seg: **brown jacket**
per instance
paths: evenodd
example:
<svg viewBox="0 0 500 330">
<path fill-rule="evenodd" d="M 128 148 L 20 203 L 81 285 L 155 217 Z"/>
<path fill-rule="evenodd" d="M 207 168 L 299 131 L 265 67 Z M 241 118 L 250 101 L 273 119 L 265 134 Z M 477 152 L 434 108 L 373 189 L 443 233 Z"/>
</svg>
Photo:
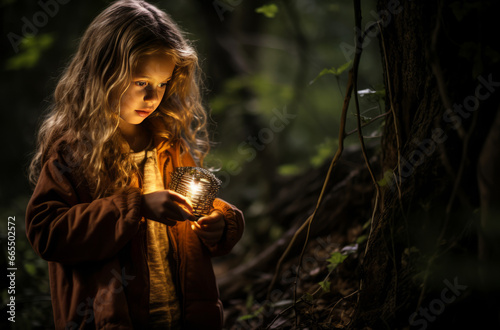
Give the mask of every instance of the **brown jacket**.
<svg viewBox="0 0 500 330">
<path fill-rule="evenodd" d="M 142 329 L 146 327 L 149 311 L 149 278 L 147 261 L 146 222 L 140 215 L 141 191 L 139 187 L 133 187 L 108 197 L 93 200 L 86 182 L 75 175 L 74 169 L 78 164 L 78 160 L 69 161 L 63 154 L 61 144 L 44 165 L 36 187 L 27 208 L 26 223 L 27 236 L 35 251 L 44 259 L 49 261 L 49 271 L 52 301 L 56 329 Z M 181 301 L 183 325 L 185 329 L 219 329 L 222 325 L 222 307 L 210 258 L 228 253 L 241 237 L 244 226 L 243 215 L 237 208 L 217 198 L 213 207 L 222 211 L 226 222 L 226 228 L 220 242 L 214 248 L 204 245 L 190 227 L 189 221 L 180 222 L 169 228 L 172 255 L 170 259 Z M 159 167 L 167 187 L 170 180 L 170 174 L 177 166 L 194 166 L 194 161 L 188 152 L 181 154 L 181 143 L 170 145 L 163 141 L 155 141 L 158 152 Z"/>
</svg>

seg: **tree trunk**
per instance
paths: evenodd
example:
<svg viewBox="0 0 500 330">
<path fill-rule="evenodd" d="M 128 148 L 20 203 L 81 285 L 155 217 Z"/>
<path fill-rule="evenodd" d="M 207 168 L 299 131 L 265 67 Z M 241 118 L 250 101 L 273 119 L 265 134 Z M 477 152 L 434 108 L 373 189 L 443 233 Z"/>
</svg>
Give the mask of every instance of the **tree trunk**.
<svg viewBox="0 0 500 330">
<path fill-rule="evenodd" d="M 378 329 L 418 326 L 422 329 L 447 326 L 478 328 L 499 324 L 499 306 L 498 299 L 499 285 L 490 279 L 498 278 L 498 259 L 490 260 L 479 271 L 478 240 L 483 256 L 498 255 L 498 229 L 500 220 L 494 206 L 499 204 L 498 196 L 499 176 L 494 169 L 498 170 L 500 124 L 491 125 L 499 111 L 500 81 L 498 38 L 488 37 L 496 29 L 496 18 L 500 4 L 496 1 L 408 1 L 378 0 L 378 10 L 383 20 L 379 37 L 386 90 L 386 108 L 394 112 L 386 121 L 382 145 L 382 195 L 378 211 L 374 219 L 362 270 L 360 298 L 356 316 L 352 326 L 356 329 L 368 326 Z M 488 227 L 489 237 L 477 239 L 482 225 Z M 482 183 L 479 195 L 478 172 Z"/>
</svg>

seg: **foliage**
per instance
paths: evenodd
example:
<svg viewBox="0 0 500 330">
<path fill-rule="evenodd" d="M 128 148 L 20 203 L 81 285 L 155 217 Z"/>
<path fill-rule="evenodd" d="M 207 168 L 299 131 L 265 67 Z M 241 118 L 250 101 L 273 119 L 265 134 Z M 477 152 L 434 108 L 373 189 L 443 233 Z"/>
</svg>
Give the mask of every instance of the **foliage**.
<svg viewBox="0 0 500 330">
<path fill-rule="evenodd" d="M 345 71 L 351 66 L 352 62 L 352 60 L 345 63 L 339 67 L 338 68 L 332 67 L 328 69 L 328 68 L 323 69 L 318 75 L 317 77 L 312 80 L 309 84 L 311 85 L 312 84 L 318 79 L 323 76 L 327 74 L 331 74 L 338 77 L 341 74 Z"/>
<path fill-rule="evenodd" d="M 256 14 L 257 13 L 260 13 L 267 17 L 268 18 L 274 18 L 278 12 L 279 10 L 277 5 L 273 3 L 271 4 L 265 5 L 255 9 Z"/>
<path fill-rule="evenodd" d="M 340 264 L 351 254 L 356 253 L 358 250 L 358 244 L 353 244 L 355 245 L 350 245 L 343 248 L 340 252 L 336 252 L 332 253 L 330 257 L 327 260 L 328 264 L 327 269 L 331 272 Z"/>
<path fill-rule="evenodd" d="M 43 34 L 38 36 L 28 36 L 24 38 L 21 42 L 21 52 L 18 54 L 8 59 L 6 65 L 6 70 L 13 70 L 30 69 L 34 67 L 38 64 L 43 52 L 50 48 L 53 45 L 54 39 L 53 35 L 49 34 Z"/>
<path fill-rule="evenodd" d="M 321 288 L 323 291 L 324 292 L 329 292 L 331 288 L 331 282 L 327 280 L 326 280 L 319 282 L 319 284 Z"/>
<path fill-rule="evenodd" d="M 311 156 L 310 162 L 313 167 L 318 167 L 324 163 L 324 162 L 332 157 L 332 150 L 335 150 L 338 146 L 338 139 L 327 137 L 324 142 L 321 143 L 316 146 L 316 153 L 312 158 Z"/>
</svg>

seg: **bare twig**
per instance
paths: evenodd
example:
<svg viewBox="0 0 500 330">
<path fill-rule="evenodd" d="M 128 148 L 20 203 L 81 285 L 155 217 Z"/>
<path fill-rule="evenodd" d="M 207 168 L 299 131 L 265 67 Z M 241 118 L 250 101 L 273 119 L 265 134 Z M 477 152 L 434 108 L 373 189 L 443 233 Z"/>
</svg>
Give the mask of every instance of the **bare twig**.
<svg viewBox="0 0 500 330">
<path fill-rule="evenodd" d="M 270 328 L 279 317 L 283 315 L 288 311 L 293 308 L 295 308 L 295 305 L 298 303 L 303 301 L 301 298 L 300 300 L 296 302 L 291 304 L 290 306 L 286 308 L 275 316 L 275 318 L 267 325 L 266 329 L 270 329 Z"/>
<path fill-rule="evenodd" d="M 359 102 L 359 98 L 358 93 L 355 93 L 354 98 L 356 110 L 357 118 L 357 127 L 359 142 L 360 140 L 361 149 L 366 165 L 371 177 L 376 190 L 376 203 L 375 203 L 371 221 L 370 232 L 366 246 L 368 248 L 370 242 L 370 238 L 373 226 L 373 222 L 378 205 L 378 196 L 380 196 L 380 187 L 376 179 L 366 151 L 366 149 L 362 132 L 361 116 Z M 356 0 L 354 3 L 355 7 L 355 13 L 356 29 L 357 33 L 356 40 L 360 40 L 362 36 L 361 35 L 360 24 L 361 26 L 361 17 L 360 0 Z M 353 82 L 354 90 L 356 91 L 358 90 L 357 81 L 358 71 L 359 65 L 353 66 Z M 361 54 L 361 47 L 363 47 L 358 44 L 357 49 L 359 48 L 358 52 Z"/>
<path fill-rule="evenodd" d="M 347 113 L 348 107 L 353 90 L 357 91 L 357 75 L 362 52 L 362 47 L 361 24 L 361 9 L 360 0 L 354 0 L 355 24 L 357 33 L 356 38 L 356 53 L 353 62 L 353 66 L 349 72 L 349 80 L 345 100 L 348 99 L 347 104 L 344 100 L 344 106 L 342 116 Z M 330 173 L 334 168 L 331 166 L 326 180 L 317 206 L 308 224 L 306 238 L 300 255 L 298 264 L 294 290 L 294 302 L 296 298 L 297 281 L 300 275 L 301 266 L 304 254 L 308 243 L 310 230 L 313 220 L 322 200 L 323 194 L 329 180 Z M 338 149 L 334 159 L 340 158 L 343 148 L 343 141 L 345 138 L 345 122 L 344 121 L 339 134 L 339 149 Z M 358 128 L 359 130 L 360 122 L 359 103 L 357 92 L 354 97 L 357 104 L 358 111 L 357 116 L 359 124 Z M 362 143 L 362 150 L 364 150 L 364 155 L 366 158 L 366 151 L 363 140 Z M 371 168 L 368 162 L 368 168 L 371 174 L 372 174 Z M 374 180 L 374 181 L 376 185 L 376 180 Z M 373 174 L 372 177 L 374 179 Z"/>
<path fill-rule="evenodd" d="M 276 267 L 274 276 L 268 289 L 268 298 L 270 293 L 275 284 L 283 262 L 293 246 L 299 235 L 303 230 L 307 228 L 307 236 L 300 257 L 297 274 L 299 273 L 301 261 L 308 241 L 308 234 L 310 231 L 311 225 L 321 204 L 332 173 L 344 149 L 345 129 L 347 116 L 347 112 L 349 105 L 353 89 L 353 68 L 359 66 L 361 52 L 361 47 L 354 56 L 353 67 L 349 72 L 347 88 L 342 109 L 339 132 L 339 146 L 331 162 L 319 197 L 315 208 L 313 212 L 301 226 L 293 236 L 287 248 L 279 260 Z"/>
<path fill-rule="evenodd" d="M 392 91 L 391 84 L 390 72 L 388 67 L 389 61 L 388 63 L 387 53 L 385 45 L 384 35 L 381 27 L 380 22 L 377 22 L 380 32 L 382 48 L 383 53 L 384 57 L 386 76 L 387 86 L 388 90 L 388 94 L 390 105 L 390 110 L 393 116 L 394 126 L 396 136 L 396 140 L 398 160 L 397 165 L 399 177 L 399 181 L 395 183 L 399 185 L 402 180 L 401 175 L 401 145 L 400 138 L 401 140 L 398 123 L 398 119 L 394 108 Z"/>
<path fill-rule="evenodd" d="M 339 303 L 346 299 L 347 299 L 356 294 L 360 294 L 358 293 L 361 291 L 357 290 L 355 291 L 350 294 L 346 296 L 341 297 L 334 305 L 331 309 L 329 315 L 330 315 Z M 330 321 L 329 323 L 331 323 Z"/>
<path fill-rule="evenodd" d="M 375 117 L 374 117 L 367 122 L 362 124 L 361 127 L 363 128 L 371 124 L 377 120 L 381 118 L 383 118 L 392 113 L 389 111 L 382 114 L 378 115 Z M 346 137 L 351 135 L 357 132 L 358 132 L 359 129 L 357 128 L 353 130 L 347 133 L 346 132 Z"/>
<path fill-rule="evenodd" d="M 388 93 L 390 111 L 392 115 L 394 124 L 394 129 L 396 137 L 397 157 L 397 165 L 399 180 L 395 179 L 395 184 L 398 190 L 399 195 L 398 195 L 400 204 L 402 209 L 402 196 L 400 186 L 401 181 L 402 183 L 401 158 L 401 139 L 399 127 L 399 121 L 394 107 L 391 83 L 391 78 L 388 59 L 385 44 L 384 33 L 381 26 L 381 22 L 377 21 L 378 26 L 380 33 L 380 37 L 385 66 L 386 82 Z M 370 248 L 370 240 L 371 242 L 376 206 L 375 207 L 371 221 L 370 233 L 369 233 L 365 250 L 365 256 Z M 397 267 L 396 262 L 393 229 L 392 223 L 390 229 L 391 233 L 392 261 L 394 265 L 394 270 Z M 381 196 L 380 186 L 376 185 L 377 190 L 376 201 Z M 395 283 L 398 283 L 398 275 L 395 271 Z M 363 284 L 361 279 L 360 284 L 360 290 Z M 383 200 L 379 202 L 383 204 Z"/>
</svg>

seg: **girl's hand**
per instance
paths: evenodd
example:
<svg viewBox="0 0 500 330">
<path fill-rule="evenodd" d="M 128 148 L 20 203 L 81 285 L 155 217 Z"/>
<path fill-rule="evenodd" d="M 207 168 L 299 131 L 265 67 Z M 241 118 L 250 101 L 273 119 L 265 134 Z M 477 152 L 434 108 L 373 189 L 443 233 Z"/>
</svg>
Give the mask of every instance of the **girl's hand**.
<svg viewBox="0 0 500 330">
<path fill-rule="evenodd" d="M 176 221 L 195 220 L 195 218 L 192 214 L 193 210 L 191 203 L 183 196 L 173 191 L 167 190 L 164 190 L 142 195 L 141 214 L 148 219 L 154 220 L 169 225 L 175 225 Z"/>
<path fill-rule="evenodd" d="M 206 245 L 210 246 L 214 245 L 218 243 L 222 237 L 225 227 L 225 223 L 223 214 L 219 211 L 215 210 L 210 215 L 202 217 L 195 222 L 191 223 L 191 228 Z"/>
</svg>

